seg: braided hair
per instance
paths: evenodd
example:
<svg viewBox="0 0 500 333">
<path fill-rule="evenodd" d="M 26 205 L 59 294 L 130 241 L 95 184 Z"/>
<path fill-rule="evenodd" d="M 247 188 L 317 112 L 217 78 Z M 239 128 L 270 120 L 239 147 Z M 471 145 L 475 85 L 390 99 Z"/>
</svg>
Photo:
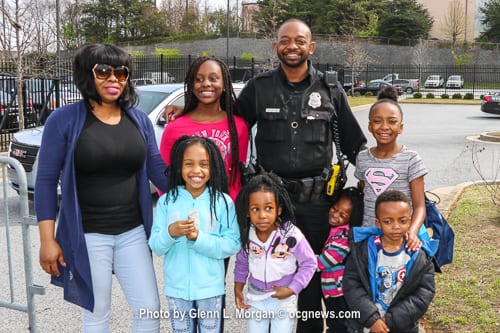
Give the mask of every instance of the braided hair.
<svg viewBox="0 0 500 333">
<path fill-rule="evenodd" d="M 249 206 L 249 199 L 251 194 L 257 192 L 261 191 L 273 193 L 277 207 L 281 207 L 281 213 L 277 220 L 278 227 L 286 232 L 288 228 L 296 223 L 294 211 L 294 207 L 287 191 L 283 184 L 282 180 L 275 174 L 271 172 L 262 172 L 251 178 L 243 187 L 240 191 L 236 199 L 236 211 L 240 232 L 240 236 L 242 248 L 248 251 L 249 234 L 251 222 L 248 216 Z"/>
<path fill-rule="evenodd" d="M 213 216 L 216 216 L 216 201 L 219 196 L 223 198 L 228 212 L 228 205 L 225 197 L 221 195 L 221 192 L 227 193 L 229 192 L 227 180 L 227 176 L 225 172 L 224 163 L 220 151 L 212 140 L 203 137 L 183 135 L 175 142 L 172 148 L 170 157 L 169 178 L 166 195 L 166 203 L 170 198 L 175 202 L 178 196 L 178 186 L 184 186 L 186 183 L 182 176 L 182 169 L 184 154 L 187 148 L 195 144 L 203 146 L 207 152 L 209 159 L 209 164 L 210 176 L 207 185 L 209 191 L 210 201 L 210 211 Z"/>
<path fill-rule="evenodd" d="M 231 146 L 231 173 L 229 183 L 232 184 L 236 182 L 239 169 L 239 148 L 238 135 L 234 118 L 234 114 L 236 114 L 236 96 L 233 89 L 229 68 L 227 66 L 222 60 L 214 56 L 202 56 L 194 60 L 189 67 L 185 77 L 185 84 L 184 88 L 185 92 L 185 105 L 182 114 L 183 114 L 193 111 L 197 107 L 199 102 L 193 91 L 196 76 L 201 65 L 207 61 L 214 61 L 220 66 L 223 82 L 223 92 L 220 98 L 220 106 L 221 110 L 227 113 L 227 117 Z"/>
</svg>

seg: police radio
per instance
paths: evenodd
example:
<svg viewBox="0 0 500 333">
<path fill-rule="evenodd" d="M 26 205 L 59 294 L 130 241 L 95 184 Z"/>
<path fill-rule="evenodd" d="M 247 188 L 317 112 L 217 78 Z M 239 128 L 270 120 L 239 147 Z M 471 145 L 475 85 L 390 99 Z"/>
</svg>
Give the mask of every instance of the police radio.
<svg viewBox="0 0 500 333">
<path fill-rule="evenodd" d="M 327 85 L 329 87 L 336 87 L 338 82 L 338 75 L 337 71 L 336 71 L 329 70 L 324 72 L 324 81 Z"/>
</svg>

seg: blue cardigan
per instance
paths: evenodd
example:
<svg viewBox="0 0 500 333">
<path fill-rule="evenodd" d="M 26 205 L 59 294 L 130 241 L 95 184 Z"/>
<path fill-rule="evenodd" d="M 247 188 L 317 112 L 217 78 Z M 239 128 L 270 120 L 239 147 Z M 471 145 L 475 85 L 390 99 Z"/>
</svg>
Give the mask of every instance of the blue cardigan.
<svg viewBox="0 0 500 333">
<path fill-rule="evenodd" d="M 85 103 L 81 101 L 74 104 L 64 106 L 54 111 L 48 118 L 45 125 L 38 157 L 38 167 L 35 186 L 35 208 L 38 221 L 56 220 L 58 199 L 57 188 L 60 180 L 62 196 L 57 226 L 56 239 L 62 249 L 67 265 L 66 269 L 58 264 L 61 273 L 59 277 L 52 276 L 51 282 L 56 285 L 64 287 L 64 299 L 93 312 L 94 302 L 90 268 L 82 223 L 82 218 L 77 193 L 76 179 L 74 161 L 74 150 L 87 116 Z M 140 208 L 145 229 L 148 238 L 151 230 L 153 216 L 149 179 L 161 190 L 165 192 L 167 185 L 166 166 L 159 153 L 152 124 L 145 113 L 135 108 L 129 108 L 126 112 L 138 128 L 147 146 L 147 157 L 137 176 Z"/>
</svg>

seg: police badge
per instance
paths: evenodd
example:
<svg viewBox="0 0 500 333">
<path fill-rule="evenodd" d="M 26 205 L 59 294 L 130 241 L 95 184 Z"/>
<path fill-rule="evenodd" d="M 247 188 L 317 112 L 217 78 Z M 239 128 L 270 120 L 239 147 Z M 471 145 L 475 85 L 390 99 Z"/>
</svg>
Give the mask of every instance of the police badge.
<svg viewBox="0 0 500 333">
<path fill-rule="evenodd" d="M 312 92 L 309 96 L 309 98 L 308 105 L 314 109 L 320 107 L 321 105 L 321 96 L 319 92 Z"/>
</svg>

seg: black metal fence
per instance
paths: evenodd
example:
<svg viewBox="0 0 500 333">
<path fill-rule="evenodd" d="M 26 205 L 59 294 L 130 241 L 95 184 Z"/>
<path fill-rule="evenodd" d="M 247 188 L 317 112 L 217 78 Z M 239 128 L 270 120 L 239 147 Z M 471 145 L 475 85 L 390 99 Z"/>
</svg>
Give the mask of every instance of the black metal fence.
<svg viewBox="0 0 500 333">
<path fill-rule="evenodd" d="M 344 82 L 344 75 L 356 78 L 358 83 L 362 85 L 376 79 L 381 79 L 388 74 L 396 74 L 399 79 L 417 81 L 417 85 L 414 90 L 420 92 L 425 97 L 429 92 L 439 98 L 442 94 L 454 95 L 459 93 L 462 98 L 468 93 L 478 100 L 482 95 L 495 91 L 500 91 L 500 65 L 437 66 L 409 65 L 386 65 L 368 64 L 353 68 L 347 68 L 338 64 L 313 64 L 322 71 L 333 70 L 338 72 L 339 81 Z M 71 70 L 71 58 L 67 57 L 58 61 L 47 59 L 35 61 L 28 60 L 23 66 L 22 95 L 24 122 L 24 129 L 42 125 L 51 111 L 60 106 L 80 99 L 80 94 L 72 83 Z M 8 147 L 9 138 L 11 133 L 18 131 L 20 118 L 18 100 L 18 80 L 14 64 L 0 60 L 0 106 L 0 135 L 0 151 L 5 151 Z M 174 57 L 160 56 L 132 56 L 134 67 L 133 79 L 148 79 L 141 82 L 159 83 L 183 82 L 185 75 L 190 64 L 196 57 L 192 56 L 178 56 Z M 227 59 L 221 59 L 227 63 L 234 81 L 245 81 L 259 73 L 272 67 L 268 62 L 258 62 L 253 59 L 245 60 L 234 57 Z M 459 89 L 448 88 L 445 83 L 450 75 L 459 75 L 464 79 L 463 87 Z M 426 78 L 431 75 L 440 75 L 443 79 L 443 84 L 438 88 L 425 88 Z"/>
</svg>

